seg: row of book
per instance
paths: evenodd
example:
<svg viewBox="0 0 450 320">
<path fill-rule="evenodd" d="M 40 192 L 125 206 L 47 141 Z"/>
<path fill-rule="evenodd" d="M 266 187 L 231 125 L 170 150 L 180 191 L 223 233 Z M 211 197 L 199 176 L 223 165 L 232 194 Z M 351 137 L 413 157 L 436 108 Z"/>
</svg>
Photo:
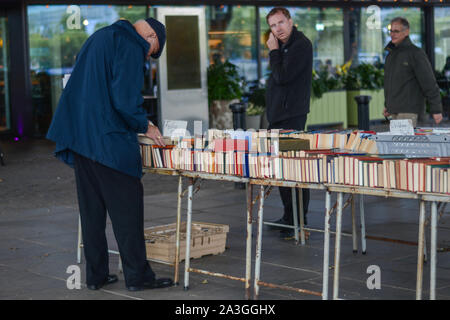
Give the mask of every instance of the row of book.
<svg viewBox="0 0 450 320">
<path fill-rule="evenodd" d="M 334 148 L 365 152 L 370 153 L 377 153 L 376 142 L 368 138 L 376 132 L 354 131 L 332 131 L 313 133 L 308 133 L 289 130 L 274 129 L 270 130 L 261 129 L 257 131 L 225 130 L 209 129 L 207 134 L 190 137 L 166 137 L 166 144 L 170 146 L 176 146 L 177 148 L 194 150 L 199 151 L 242 151 L 263 154 L 277 155 L 281 151 L 289 151 L 330 149 Z M 142 144 L 153 144 L 152 140 L 140 134 L 139 139 Z"/>
<path fill-rule="evenodd" d="M 185 148 L 169 145 L 162 147 L 150 144 L 141 144 L 141 151 L 144 167 L 163 168 L 240 176 L 261 179 L 271 179 L 293 181 L 309 183 L 322 183 L 404 190 L 414 192 L 428 192 L 449 194 L 450 176 L 448 172 L 450 167 L 450 158 L 425 158 L 403 159 L 403 155 L 374 155 L 361 152 L 357 153 L 350 150 L 330 149 L 290 151 L 280 151 L 277 156 L 269 153 L 248 152 L 243 149 L 228 151 L 220 151 Z"/>
</svg>

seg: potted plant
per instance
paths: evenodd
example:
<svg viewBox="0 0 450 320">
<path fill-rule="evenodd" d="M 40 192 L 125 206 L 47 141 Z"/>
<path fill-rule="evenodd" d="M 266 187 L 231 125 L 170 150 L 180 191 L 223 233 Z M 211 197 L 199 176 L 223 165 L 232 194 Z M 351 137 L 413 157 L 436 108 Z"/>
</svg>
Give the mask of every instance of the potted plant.
<svg viewBox="0 0 450 320">
<path fill-rule="evenodd" d="M 330 73 L 326 67 L 323 67 L 318 70 L 319 71 L 313 70 L 312 80 L 311 95 L 312 99 L 320 99 L 324 93 L 342 88 L 340 82 L 340 78 L 338 74 L 335 75 Z"/>
<path fill-rule="evenodd" d="M 342 70 L 346 68 L 345 66 L 336 66 L 335 71 L 330 72 L 330 70 L 325 66 L 317 70 L 313 70 L 312 78 L 311 91 L 310 111 L 307 118 L 306 127 L 328 125 L 347 127 L 347 102 L 346 93 L 343 89 L 342 76 L 341 78 Z"/>
<path fill-rule="evenodd" d="M 246 110 L 246 125 L 247 129 L 259 129 L 263 127 L 262 123 L 262 116 L 264 115 L 266 104 L 265 100 L 266 88 L 261 88 L 257 86 L 253 88 L 248 96 L 248 106 Z"/>
<path fill-rule="evenodd" d="M 246 128 L 249 129 L 256 129 L 254 130 L 260 129 L 261 125 L 261 116 L 263 115 L 265 108 L 261 106 L 256 105 L 251 102 L 249 102 L 246 111 Z"/>
<path fill-rule="evenodd" d="M 384 90 L 382 90 L 384 86 L 384 70 L 371 64 L 361 64 L 353 68 L 350 68 L 347 73 L 343 77 L 343 82 L 347 92 L 348 122 L 349 125 L 354 126 L 358 125 L 357 104 L 354 98 L 359 95 L 368 95 L 372 97 L 369 109 L 369 117 L 371 120 L 378 119 L 383 119 L 382 113 L 384 106 Z"/>
<path fill-rule="evenodd" d="M 214 64 L 210 65 L 207 70 L 208 86 L 209 117 L 210 127 L 220 129 L 233 129 L 232 113 L 229 107 L 230 104 L 234 102 L 238 102 L 242 95 L 242 90 L 240 84 L 240 80 L 237 66 L 227 60 L 223 63 L 217 59 Z"/>
</svg>

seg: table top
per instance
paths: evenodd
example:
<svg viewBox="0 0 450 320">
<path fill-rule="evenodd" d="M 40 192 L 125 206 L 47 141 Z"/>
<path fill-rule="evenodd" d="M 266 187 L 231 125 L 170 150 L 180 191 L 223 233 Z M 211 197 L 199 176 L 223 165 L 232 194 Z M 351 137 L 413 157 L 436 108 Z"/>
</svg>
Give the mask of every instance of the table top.
<svg viewBox="0 0 450 320">
<path fill-rule="evenodd" d="M 153 173 L 174 176 L 180 176 L 191 178 L 198 178 L 202 179 L 249 183 L 254 185 L 279 186 L 283 187 L 316 189 L 319 190 L 327 190 L 331 192 L 339 192 L 357 194 L 388 197 L 411 199 L 421 199 L 427 201 L 450 202 L 450 195 L 434 193 L 418 192 L 413 192 L 394 189 L 376 188 L 359 186 L 343 185 L 320 183 L 304 183 L 300 182 L 270 179 L 250 178 L 232 175 L 210 173 L 181 170 L 162 168 L 150 168 L 144 167 L 143 171 L 146 173 Z"/>
</svg>

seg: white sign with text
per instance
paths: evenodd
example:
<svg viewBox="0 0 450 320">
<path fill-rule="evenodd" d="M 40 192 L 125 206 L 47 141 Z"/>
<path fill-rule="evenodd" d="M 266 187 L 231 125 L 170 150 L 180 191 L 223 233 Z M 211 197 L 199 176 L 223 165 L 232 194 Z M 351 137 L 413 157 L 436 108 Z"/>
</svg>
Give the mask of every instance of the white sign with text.
<svg viewBox="0 0 450 320">
<path fill-rule="evenodd" d="M 181 136 L 185 136 L 188 122 L 187 121 L 177 120 L 164 120 L 163 132 L 163 136 L 169 137 L 173 136 L 174 137 Z"/>
<path fill-rule="evenodd" d="M 401 119 L 397 120 L 391 120 L 390 123 L 390 133 L 393 135 L 414 135 L 414 128 L 411 119 Z"/>
</svg>

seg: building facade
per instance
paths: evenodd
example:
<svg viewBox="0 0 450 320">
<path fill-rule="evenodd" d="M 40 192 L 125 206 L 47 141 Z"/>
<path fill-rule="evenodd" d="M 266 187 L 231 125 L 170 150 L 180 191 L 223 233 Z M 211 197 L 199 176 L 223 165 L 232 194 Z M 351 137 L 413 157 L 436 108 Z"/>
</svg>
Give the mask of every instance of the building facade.
<svg viewBox="0 0 450 320">
<path fill-rule="evenodd" d="M 407 17 L 411 25 L 411 40 L 426 51 L 435 70 L 450 79 L 450 3 L 440 0 L 386 0 L 369 1 L 359 0 L 273 1 L 269 0 L 241 1 L 223 1 L 222 5 L 214 1 L 201 0 L 181 1 L 59 1 L 3 1 L 0 7 L 0 133 L 18 136 L 44 136 L 47 130 L 61 94 L 63 76 L 71 72 L 78 52 L 84 42 L 93 32 L 122 18 L 131 22 L 148 17 L 158 17 L 158 11 L 170 12 L 178 7 L 202 8 L 204 13 L 205 37 L 197 37 L 199 41 L 205 41 L 206 55 L 201 57 L 206 60 L 199 65 L 208 65 L 217 59 L 228 60 L 236 65 L 244 82 L 258 82 L 263 84 L 268 72 L 268 51 L 265 45 L 265 34 L 268 28 L 265 18 L 271 8 L 278 5 L 288 6 L 295 24 L 313 43 L 314 69 L 327 68 L 333 69 L 351 60 L 352 65 L 363 63 L 383 65 L 385 56 L 384 47 L 390 40 L 388 28 L 390 19 L 397 16 Z M 161 97 L 158 84 L 161 67 L 156 61 L 149 61 L 147 68 L 145 85 L 142 89 L 143 95 L 157 99 Z"/>
</svg>

